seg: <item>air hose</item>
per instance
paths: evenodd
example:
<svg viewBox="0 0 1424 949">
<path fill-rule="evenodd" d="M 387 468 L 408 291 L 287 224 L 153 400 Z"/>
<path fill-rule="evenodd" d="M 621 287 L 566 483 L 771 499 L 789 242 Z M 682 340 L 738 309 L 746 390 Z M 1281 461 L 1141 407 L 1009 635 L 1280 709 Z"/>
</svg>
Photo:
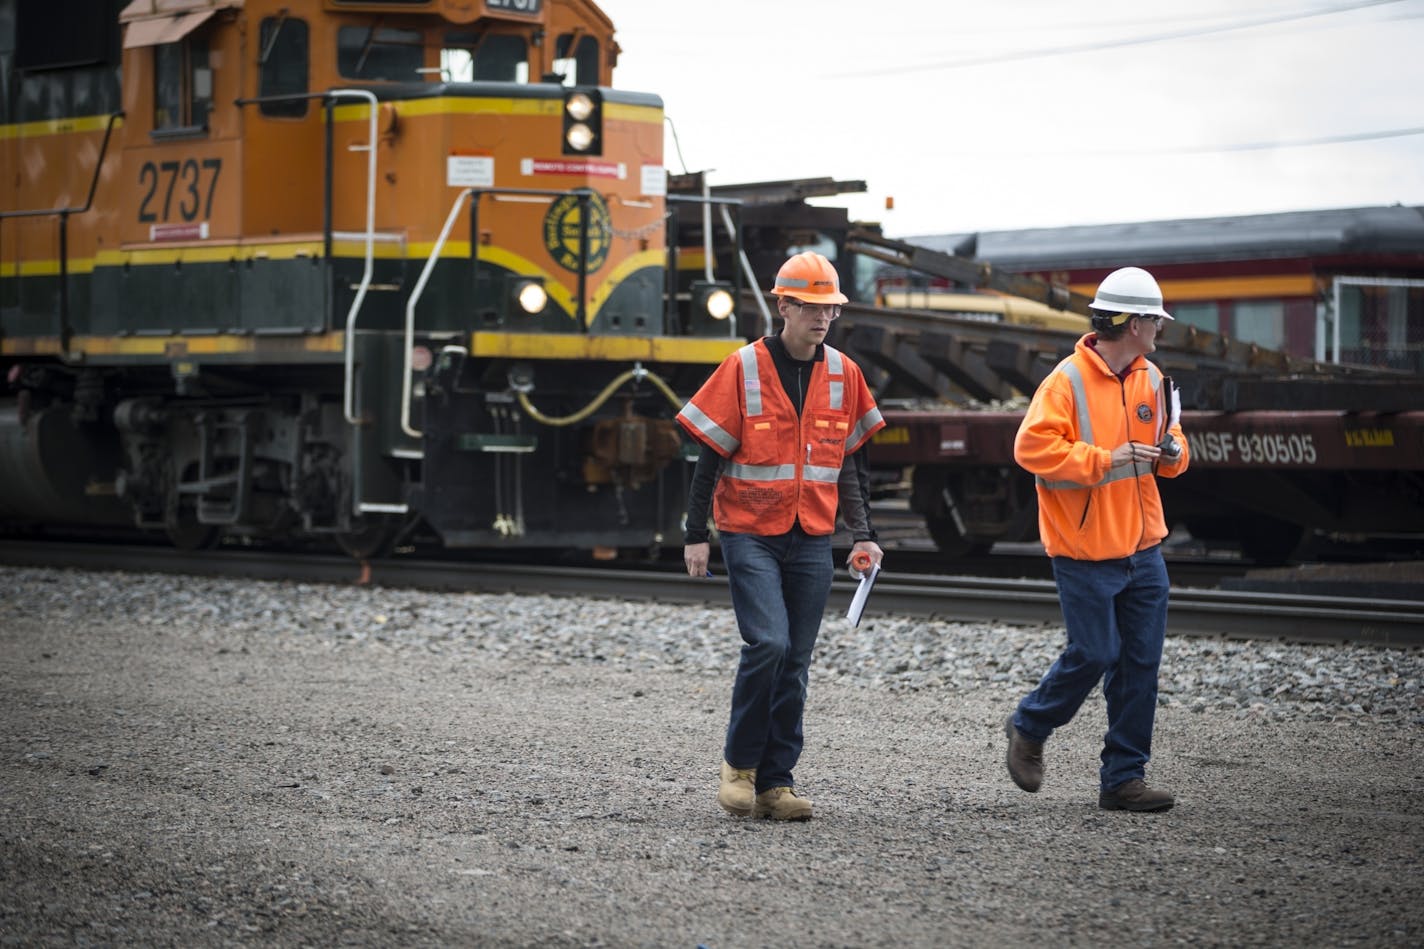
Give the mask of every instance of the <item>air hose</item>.
<svg viewBox="0 0 1424 949">
<path fill-rule="evenodd" d="M 640 364 L 626 371 L 615 378 L 583 408 L 567 416 L 553 417 L 541 413 L 532 403 L 528 396 L 528 389 L 516 389 L 516 397 L 521 407 L 530 417 L 543 424 L 554 427 L 568 426 L 584 420 L 595 412 L 625 383 L 631 379 L 648 379 L 665 395 L 674 408 L 681 409 L 683 402 L 672 389 L 668 383 L 656 374 L 643 369 Z"/>
</svg>

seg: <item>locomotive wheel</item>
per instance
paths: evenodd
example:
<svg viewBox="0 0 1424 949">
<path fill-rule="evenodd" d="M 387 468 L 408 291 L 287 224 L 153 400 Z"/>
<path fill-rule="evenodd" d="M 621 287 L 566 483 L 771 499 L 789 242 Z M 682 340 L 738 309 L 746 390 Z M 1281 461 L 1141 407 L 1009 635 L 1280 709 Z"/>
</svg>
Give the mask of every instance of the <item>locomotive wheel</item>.
<svg viewBox="0 0 1424 949">
<path fill-rule="evenodd" d="M 166 524 L 164 530 L 172 545 L 180 550 L 193 551 L 209 549 L 216 545 L 219 535 L 217 526 L 199 523 L 191 510 L 180 509 L 175 520 Z"/>
<path fill-rule="evenodd" d="M 363 519 L 352 531 L 335 534 L 335 540 L 340 549 L 352 557 L 359 560 L 377 559 L 388 555 L 393 548 L 399 528 L 398 523 L 386 518 L 379 519 Z"/>
</svg>

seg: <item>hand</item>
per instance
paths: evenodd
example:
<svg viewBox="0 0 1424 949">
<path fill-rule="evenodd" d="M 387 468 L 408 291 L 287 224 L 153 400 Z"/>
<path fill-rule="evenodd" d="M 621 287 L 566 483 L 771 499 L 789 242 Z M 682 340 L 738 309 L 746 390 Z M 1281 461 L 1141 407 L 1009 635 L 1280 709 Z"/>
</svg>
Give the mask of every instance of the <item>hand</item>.
<svg viewBox="0 0 1424 949">
<path fill-rule="evenodd" d="M 1111 455 L 1111 463 L 1112 467 L 1124 466 L 1130 463 L 1139 464 L 1150 464 L 1157 461 L 1162 454 L 1162 450 L 1155 446 L 1143 443 L 1127 442 L 1113 449 Z"/>
<path fill-rule="evenodd" d="M 710 543 L 704 542 L 702 543 L 685 545 L 684 552 L 684 559 L 688 574 L 693 577 L 703 577 L 708 576 L 708 567 L 710 555 Z"/>
<path fill-rule="evenodd" d="M 883 562 L 884 552 L 875 541 L 860 541 L 855 542 L 846 560 L 847 566 L 852 566 L 852 561 L 858 552 L 863 552 L 870 557 L 873 566 L 878 566 Z"/>
<path fill-rule="evenodd" d="M 1169 376 L 1162 376 L 1162 386 L 1166 393 L 1166 427 L 1174 427 L 1182 418 L 1182 386 L 1176 385 L 1176 380 Z"/>
</svg>

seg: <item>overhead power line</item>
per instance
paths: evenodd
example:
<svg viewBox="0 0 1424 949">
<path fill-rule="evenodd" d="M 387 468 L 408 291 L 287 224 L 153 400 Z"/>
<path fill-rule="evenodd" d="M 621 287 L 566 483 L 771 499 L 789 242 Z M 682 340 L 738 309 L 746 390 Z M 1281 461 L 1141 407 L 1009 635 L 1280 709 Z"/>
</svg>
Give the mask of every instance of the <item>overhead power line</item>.
<svg viewBox="0 0 1424 949">
<path fill-rule="evenodd" d="M 1132 154 L 1182 154 L 1251 151 L 1368 141 L 1424 134 L 1424 126 L 1400 129 L 1384 130 L 1314 138 L 1211 146 L 1187 146 L 1126 152 Z M 1124 153 L 1118 149 L 1117 154 Z"/>
<path fill-rule="evenodd" d="M 1143 45 L 1228 32 L 1348 12 L 1370 7 L 1398 3 L 1403 0 L 1361 0 L 1357 2 L 1281 15 L 1262 17 L 1214 26 L 1185 29 L 1134 37 L 1017 51 L 924 64 L 895 66 L 837 74 L 836 78 L 860 78 L 948 70 Z"/>
<path fill-rule="evenodd" d="M 1002 151 L 994 149 L 958 149 L 941 152 L 947 156 L 982 156 L 986 154 L 1011 154 L 1024 157 L 1062 157 L 1104 155 L 1125 156 L 1166 156 L 1200 154 L 1213 154 L 1306 147 L 1369 141 L 1420 135 L 1424 135 L 1424 126 L 1407 128 L 1380 130 L 1320 137 L 1217 145 L 1188 145 L 1147 148 L 1116 147 L 1109 149 L 1076 148 L 1041 150 L 1017 148 Z"/>
</svg>

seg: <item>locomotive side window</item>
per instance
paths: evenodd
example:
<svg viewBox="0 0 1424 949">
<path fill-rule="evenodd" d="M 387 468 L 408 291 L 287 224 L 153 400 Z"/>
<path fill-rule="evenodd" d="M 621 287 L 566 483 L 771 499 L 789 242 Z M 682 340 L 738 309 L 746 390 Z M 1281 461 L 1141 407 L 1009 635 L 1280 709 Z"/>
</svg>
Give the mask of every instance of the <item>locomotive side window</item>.
<svg viewBox="0 0 1424 949">
<path fill-rule="evenodd" d="M 445 46 L 441 55 L 441 72 L 446 81 L 457 82 L 486 81 L 527 83 L 529 75 L 527 45 L 524 36 L 506 34 L 449 33 L 445 38 Z"/>
<path fill-rule="evenodd" d="M 261 22 L 261 53 L 259 83 L 259 97 L 306 94 L 309 88 L 308 74 L 309 60 L 309 31 L 306 21 L 282 17 L 268 17 Z M 308 112 L 308 100 L 299 99 L 290 101 L 262 102 L 260 106 L 262 114 L 269 116 L 302 117 Z"/>
<path fill-rule="evenodd" d="M 178 42 L 154 46 L 154 114 L 153 127 L 155 134 L 189 134 L 206 130 L 209 112 L 212 108 L 212 76 L 206 40 L 200 37 L 189 36 Z"/>
<path fill-rule="evenodd" d="M 338 31 L 338 69 L 343 77 L 354 79 L 370 79 L 404 81 L 414 81 L 422 78 L 423 54 L 422 36 L 418 31 L 358 26 L 345 26 Z"/>
<path fill-rule="evenodd" d="M 596 39 L 588 35 L 562 34 L 556 40 L 553 72 L 561 76 L 562 83 L 566 85 L 597 85 L 599 81 L 599 46 Z"/>
</svg>

